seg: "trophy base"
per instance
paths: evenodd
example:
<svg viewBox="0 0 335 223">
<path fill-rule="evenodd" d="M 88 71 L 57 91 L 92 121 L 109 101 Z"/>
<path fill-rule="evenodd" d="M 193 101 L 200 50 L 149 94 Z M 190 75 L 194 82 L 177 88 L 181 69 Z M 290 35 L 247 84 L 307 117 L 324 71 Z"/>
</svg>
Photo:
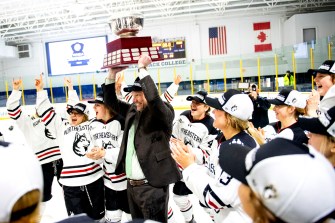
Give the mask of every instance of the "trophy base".
<svg viewBox="0 0 335 223">
<path fill-rule="evenodd" d="M 111 68 L 124 67 L 128 66 L 132 64 L 137 64 L 140 55 L 147 55 L 151 57 L 152 61 L 159 61 L 163 59 L 159 53 L 157 47 L 152 47 L 151 37 L 123 37 L 125 38 L 120 38 L 111 42 L 107 44 L 107 54 L 105 55 L 102 69 Z"/>
</svg>

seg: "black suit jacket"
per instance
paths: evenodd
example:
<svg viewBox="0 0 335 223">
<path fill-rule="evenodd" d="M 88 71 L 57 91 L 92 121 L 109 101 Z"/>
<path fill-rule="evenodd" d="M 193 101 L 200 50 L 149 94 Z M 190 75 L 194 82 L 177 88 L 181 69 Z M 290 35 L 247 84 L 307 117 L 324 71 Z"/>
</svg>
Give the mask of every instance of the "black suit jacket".
<svg viewBox="0 0 335 223">
<path fill-rule="evenodd" d="M 176 163 L 172 157 L 169 142 L 171 136 L 174 116 L 174 112 L 173 108 L 170 104 L 163 102 L 159 95 L 157 88 L 152 78 L 148 75 L 139 81 L 141 85 L 148 103 L 147 107 L 142 112 L 138 112 L 135 105 L 127 103 L 117 99 L 115 92 L 115 84 L 105 85 L 102 86 L 105 99 L 110 98 L 105 103 L 113 108 L 118 113 L 125 117 L 125 125 L 123 137 L 115 173 L 120 173 L 125 172 L 125 162 L 128 134 L 130 128 L 135 118 L 138 118 L 138 125 L 135 131 L 135 137 L 134 141 L 136 153 L 143 172 L 150 185 L 157 187 L 162 187 L 180 180 L 181 176 Z"/>
</svg>

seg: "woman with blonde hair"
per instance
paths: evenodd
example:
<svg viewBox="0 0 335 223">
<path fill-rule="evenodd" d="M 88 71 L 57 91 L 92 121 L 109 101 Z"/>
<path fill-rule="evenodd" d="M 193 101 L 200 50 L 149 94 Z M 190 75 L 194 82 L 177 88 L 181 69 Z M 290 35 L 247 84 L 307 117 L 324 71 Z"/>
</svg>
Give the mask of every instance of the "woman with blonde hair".
<svg viewBox="0 0 335 223">
<path fill-rule="evenodd" d="M 236 90 L 230 89 L 219 97 L 215 98 L 205 97 L 205 103 L 209 106 L 214 108 L 213 113 L 215 117 L 213 124 L 214 127 L 220 129 L 222 133 L 222 138 L 218 139 L 219 146 L 213 149 L 210 155 L 208 168 L 197 164 L 196 162 L 195 155 L 189 147 L 179 140 L 172 140 L 172 156 L 184 169 L 182 173 L 186 185 L 207 208 L 213 209 L 214 222 L 251 222 L 251 220 L 242 209 L 240 201 L 237 195 L 238 187 L 240 184 L 237 180 L 222 170 L 218 164 L 219 152 L 225 153 L 225 147 L 231 144 L 239 144 L 254 148 L 258 147 L 257 142 L 245 131 L 248 126 L 248 120 L 251 116 L 253 111 L 253 105 L 251 100 L 248 95 L 243 94 Z"/>
<path fill-rule="evenodd" d="M 303 144 L 282 138 L 277 138 L 255 149 L 251 149 L 242 145 L 232 144 L 227 146 L 224 151 L 220 153 L 219 159 L 219 163 L 223 170 L 236 179 L 241 182 L 238 189 L 238 195 L 240 199 L 244 210 L 252 219 L 256 223 L 295 223 L 300 222 L 321 223 L 333 218 L 335 214 L 335 173 L 333 168 L 324 156 L 317 152 L 313 147 L 309 147 Z"/>
<path fill-rule="evenodd" d="M 316 118 L 299 118 L 299 123 L 301 127 L 305 130 L 309 131 L 308 135 L 309 137 L 308 143 L 325 156 L 331 163 L 335 168 L 335 106 L 330 109 L 325 111 L 321 111 L 320 117 Z"/>
</svg>

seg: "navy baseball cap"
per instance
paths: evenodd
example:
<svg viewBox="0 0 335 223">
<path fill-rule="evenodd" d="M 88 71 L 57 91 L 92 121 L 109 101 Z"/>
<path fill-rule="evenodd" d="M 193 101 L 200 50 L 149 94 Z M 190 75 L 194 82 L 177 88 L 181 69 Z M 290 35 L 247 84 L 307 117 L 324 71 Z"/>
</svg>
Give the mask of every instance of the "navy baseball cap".
<svg viewBox="0 0 335 223">
<path fill-rule="evenodd" d="M 88 103 L 95 104 L 95 103 L 104 104 L 104 96 L 102 92 L 100 93 L 96 96 L 95 100 L 91 100 L 87 101 Z"/>
<path fill-rule="evenodd" d="M 89 111 L 88 106 L 85 105 L 87 104 L 82 103 L 78 103 L 72 107 L 70 107 L 67 109 L 67 113 L 70 114 L 72 114 L 70 113 L 74 110 L 81 114 L 85 114 L 85 115 L 89 116 Z"/>
<path fill-rule="evenodd" d="M 309 69 L 307 73 L 313 75 L 314 77 L 317 73 L 328 74 L 335 74 L 335 61 L 333 60 L 327 60 L 325 61 L 324 61 L 322 65 L 317 69 Z"/>
<path fill-rule="evenodd" d="M 142 91 L 142 88 L 140 82 L 139 84 L 140 79 L 138 76 L 135 80 L 135 81 L 133 85 L 129 85 L 123 89 L 125 92 L 140 91 Z"/>
<path fill-rule="evenodd" d="M 205 99 L 208 93 L 205 91 L 198 91 L 195 95 L 191 96 L 189 96 L 185 99 L 188 101 L 190 101 L 194 100 L 200 103 L 204 103 L 205 105 Z"/>
</svg>

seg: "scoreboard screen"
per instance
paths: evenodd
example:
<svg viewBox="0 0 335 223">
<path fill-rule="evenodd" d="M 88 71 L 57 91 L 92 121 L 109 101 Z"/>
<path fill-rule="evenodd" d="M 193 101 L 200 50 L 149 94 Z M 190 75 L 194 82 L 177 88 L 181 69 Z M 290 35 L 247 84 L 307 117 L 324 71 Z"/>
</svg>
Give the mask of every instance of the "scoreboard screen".
<svg viewBox="0 0 335 223">
<path fill-rule="evenodd" d="M 159 48 L 158 52 L 161 54 L 162 58 L 167 59 L 175 59 L 186 58 L 185 45 L 185 38 L 175 38 L 171 39 L 154 39 L 152 45 L 153 47 L 157 47 Z"/>
</svg>

